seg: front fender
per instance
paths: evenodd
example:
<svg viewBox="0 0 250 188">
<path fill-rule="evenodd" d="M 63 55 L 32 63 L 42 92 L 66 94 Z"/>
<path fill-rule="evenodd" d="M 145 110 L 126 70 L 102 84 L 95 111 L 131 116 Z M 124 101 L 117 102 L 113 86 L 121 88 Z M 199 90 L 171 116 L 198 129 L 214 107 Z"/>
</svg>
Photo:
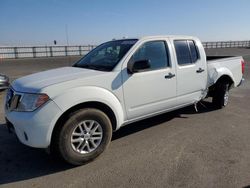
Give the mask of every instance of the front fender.
<svg viewBox="0 0 250 188">
<path fill-rule="evenodd" d="M 123 123 L 125 118 L 124 115 L 124 111 L 120 101 L 118 99 L 115 95 L 106 89 L 98 87 L 92 86 L 86 86 L 84 87 L 79 87 L 70 89 L 64 92 L 60 95 L 55 96 L 52 100 L 57 104 L 62 111 L 63 113 L 72 107 L 85 102 L 100 102 L 105 104 L 111 108 L 114 113 L 116 117 L 117 123 L 117 130 Z"/>
</svg>

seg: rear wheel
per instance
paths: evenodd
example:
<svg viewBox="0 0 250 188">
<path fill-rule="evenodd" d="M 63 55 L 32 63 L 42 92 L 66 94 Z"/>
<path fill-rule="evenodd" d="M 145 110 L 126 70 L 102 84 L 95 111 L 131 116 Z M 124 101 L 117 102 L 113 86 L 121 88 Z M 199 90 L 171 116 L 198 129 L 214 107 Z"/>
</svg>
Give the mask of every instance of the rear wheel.
<svg viewBox="0 0 250 188">
<path fill-rule="evenodd" d="M 68 119 L 61 128 L 55 136 L 54 143 L 54 148 L 61 157 L 63 159 L 67 162 L 74 165 L 80 165 L 84 164 L 93 160 L 97 157 L 106 149 L 110 142 L 112 134 L 112 128 L 111 123 L 107 115 L 101 111 L 97 109 L 90 108 L 80 110 L 69 115 Z"/>
<path fill-rule="evenodd" d="M 220 82 L 222 83 L 218 83 L 215 88 L 214 96 L 213 97 L 213 101 L 212 101 L 215 107 L 220 109 L 228 105 L 229 99 L 229 83 L 225 82 Z"/>
</svg>

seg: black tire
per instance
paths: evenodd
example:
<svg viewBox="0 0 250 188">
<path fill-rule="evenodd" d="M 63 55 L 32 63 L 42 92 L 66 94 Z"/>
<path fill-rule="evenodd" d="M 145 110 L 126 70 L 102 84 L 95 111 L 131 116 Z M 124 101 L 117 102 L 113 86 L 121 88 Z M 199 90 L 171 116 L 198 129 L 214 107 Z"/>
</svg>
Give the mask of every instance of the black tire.
<svg viewBox="0 0 250 188">
<path fill-rule="evenodd" d="M 215 89 L 212 102 L 215 108 L 220 109 L 225 107 L 225 105 L 226 107 L 228 103 L 229 87 L 229 83 L 225 82 L 219 82 L 221 83 L 217 83 L 217 86 L 216 84 Z M 227 94 L 227 98 L 226 100 L 226 96 Z"/>
<path fill-rule="evenodd" d="M 112 134 L 112 126 L 110 120 L 107 115 L 103 112 L 97 109 L 89 108 L 85 108 L 87 109 L 82 109 L 70 114 L 68 118 L 61 128 L 56 131 L 58 132 L 54 134 L 52 149 L 52 154 L 58 155 L 65 161 L 70 164 L 75 165 L 82 165 L 94 160 L 106 149 L 109 144 L 111 140 Z M 89 121 L 87 120 L 92 120 L 97 122 L 101 126 L 102 134 L 102 138 L 97 148 L 89 153 L 80 153 L 74 150 L 71 141 L 72 135 L 76 128 L 80 123 L 84 121 Z"/>
</svg>

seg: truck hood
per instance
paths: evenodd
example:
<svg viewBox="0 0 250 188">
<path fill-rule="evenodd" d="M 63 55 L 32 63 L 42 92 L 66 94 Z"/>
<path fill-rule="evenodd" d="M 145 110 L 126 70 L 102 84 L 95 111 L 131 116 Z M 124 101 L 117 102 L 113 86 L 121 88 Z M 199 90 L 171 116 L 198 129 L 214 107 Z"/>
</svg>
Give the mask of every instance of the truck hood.
<svg viewBox="0 0 250 188">
<path fill-rule="evenodd" d="M 93 77 L 101 75 L 108 73 L 106 72 L 98 71 L 89 69 L 70 67 L 62 67 L 64 68 L 59 68 L 41 72 L 29 75 L 18 79 L 13 82 L 12 85 L 13 89 L 20 92 L 38 93 L 39 92 L 44 88 L 53 85 L 72 80 L 77 79 L 81 79 Z"/>
</svg>

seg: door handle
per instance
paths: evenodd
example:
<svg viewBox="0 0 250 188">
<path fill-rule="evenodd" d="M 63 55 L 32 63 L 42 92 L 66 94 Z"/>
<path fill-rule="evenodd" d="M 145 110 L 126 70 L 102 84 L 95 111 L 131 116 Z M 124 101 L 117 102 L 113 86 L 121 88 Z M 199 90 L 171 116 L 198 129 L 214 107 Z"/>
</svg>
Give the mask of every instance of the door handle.
<svg viewBox="0 0 250 188">
<path fill-rule="evenodd" d="M 175 75 L 175 74 L 170 73 L 167 75 L 165 75 L 165 79 L 170 79 L 176 76 Z"/>
<path fill-rule="evenodd" d="M 195 71 L 198 73 L 202 73 L 204 70 L 205 69 L 199 68 L 199 69 Z"/>
</svg>

